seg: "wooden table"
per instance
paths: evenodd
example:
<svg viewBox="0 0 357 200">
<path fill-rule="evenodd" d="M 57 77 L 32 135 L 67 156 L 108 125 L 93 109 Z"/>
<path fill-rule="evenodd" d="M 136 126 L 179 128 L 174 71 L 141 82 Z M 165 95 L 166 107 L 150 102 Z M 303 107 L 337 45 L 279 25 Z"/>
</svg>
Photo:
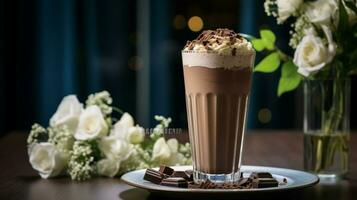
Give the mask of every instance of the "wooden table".
<svg viewBox="0 0 357 200">
<path fill-rule="evenodd" d="M 74 182 L 67 178 L 61 178 L 45 180 L 40 178 L 36 172 L 31 167 L 28 161 L 26 146 L 26 134 L 22 133 L 12 133 L 0 139 L 0 200 L 21 199 L 23 200 L 28 199 L 34 200 L 47 199 L 47 200 L 54 199 L 62 200 L 73 199 L 77 200 L 88 199 L 126 199 L 130 200 L 151 199 L 158 199 L 159 197 L 151 195 L 147 191 L 129 186 L 121 182 L 119 178 L 112 179 L 108 178 L 98 178 L 84 182 Z M 303 161 L 303 148 L 302 133 L 287 131 L 252 131 L 247 134 L 245 142 L 243 163 L 251 165 L 260 165 L 282 167 L 296 169 L 302 169 Z M 288 193 L 280 197 L 290 199 L 322 199 L 326 200 L 331 199 L 335 200 L 340 199 L 357 199 L 357 135 L 353 133 L 351 137 L 350 170 L 346 179 L 335 183 L 321 183 L 311 188 L 306 189 L 297 193 Z M 275 194 L 272 196 L 278 196 L 278 200 L 280 194 Z"/>
</svg>

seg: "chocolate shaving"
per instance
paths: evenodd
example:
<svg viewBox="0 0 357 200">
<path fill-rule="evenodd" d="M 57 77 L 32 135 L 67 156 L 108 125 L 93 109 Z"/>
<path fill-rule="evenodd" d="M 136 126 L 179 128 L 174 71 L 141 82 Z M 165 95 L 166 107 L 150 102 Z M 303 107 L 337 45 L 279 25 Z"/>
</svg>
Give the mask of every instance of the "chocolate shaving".
<svg viewBox="0 0 357 200">
<path fill-rule="evenodd" d="M 230 183 L 215 183 L 208 180 L 202 182 L 196 185 L 193 181 L 193 170 L 180 171 L 176 171 L 171 168 L 167 166 L 161 166 L 158 171 L 151 169 L 147 169 L 143 178 L 146 180 L 156 184 L 159 184 L 172 187 L 186 188 L 195 189 L 243 189 L 262 188 L 277 187 L 281 185 L 287 184 L 287 179 L 285 178 L 279 183 L 270 173 L 266 172 L 252 172 L 248 178 L 244 178 L 243 173 L 240 173 L 240 178 L 238 182 Z"/>
<path fill-rule="evenodd" d="M 238 49 L 234 48 L 232 50 L 232 55 L 235 56 L 236 54 L 236 50 Z"/>
<path fill-rule="evenodd" d="M 218 45 L 222 44 L 222 41 L 218 38 L 223 38 L 228 37 L 229 39 L 229 44 L 231 45 L 237 42 L 238 41 L 242 41 L 243 37 L 236 33 L 232 30 L 219 28 L 220 29 L 212 30 L 206 30 L 201 33 L 196 39 L 191 41 L 187 41 L 186 45 L 185 45 L 184 49 L 193 50 L 194 46 L 197 45 L 204 45 L 207 50 L 211 50 L 210 43 L 211 45 L 212 41 L 211 40 L 215 38 L 217 39 L 213 41 L 214 43 L 215 41 Z"/>
</svg>

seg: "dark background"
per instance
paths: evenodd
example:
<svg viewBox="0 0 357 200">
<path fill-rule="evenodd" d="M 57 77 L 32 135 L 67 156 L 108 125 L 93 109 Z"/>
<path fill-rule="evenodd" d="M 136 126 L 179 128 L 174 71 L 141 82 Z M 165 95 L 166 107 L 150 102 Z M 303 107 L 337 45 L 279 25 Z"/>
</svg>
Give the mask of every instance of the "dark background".
<svg viewBox="0 0 357 200">
<path fill-rule="evenodd" d="M 180 51 L 188 39 L 192 39 L 199 35 L 187 26 L 187 21 L 193 16 L 199 16 L 203 21 L 203 29 L 228 28 L 257 36 L 260 28 L 269 27 L 278 35 L 278 46 L 291 54 L 288 44 L 290 25 L 277 26 L 274 18 L 265 16 L 262 0 L 241 1 L 237 0 L 205 0 L 199 1 L 177 0 L 168 1 L 164 0 L 104 0 L 100 1 L 90 0 L 0 0 L 0 135 L 16 130 L 28 130 L 33 122 L 37 122 L 46 125 L 63 96 L 74 93 L 83 102 L 88 94 L 107 89 L 113 96 L 115 105 L 132 114 L 139 124 L 148 127 L 154 125 L 153 115 L 162 114 L 173 118 L 172 126 L 186 128 L 186 116 L 183 79 Z M 280 70 L 272 74 L 255 74 L 253 84 L 248 123 L 248 128 L 296 129 L 302 127 L 302 88 L 277 98 L 276 91 Z M 356 107 L 353 103 L 357 95 L 353 92 L 356 82 L 352 78 L 351 127 L 356 129 Z M 257 62 L 262 57 L 258 55 Z"/>
</svg>

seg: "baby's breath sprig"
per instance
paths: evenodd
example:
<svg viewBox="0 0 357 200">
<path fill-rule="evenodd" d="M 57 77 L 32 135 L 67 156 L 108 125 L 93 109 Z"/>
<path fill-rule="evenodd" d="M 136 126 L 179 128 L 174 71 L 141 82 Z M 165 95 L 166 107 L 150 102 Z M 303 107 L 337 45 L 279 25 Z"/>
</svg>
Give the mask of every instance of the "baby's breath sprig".
<svg viewBox="0 0 357 200">
<path fill-rule="evenodd" d="M 312 26 L 308 19 L 306 15 L 300 15 L 302 16 L 298 17 L 295 23 L 291 24 L 291 27 L 294 29 L 289 32 L 291 36 L 289 43 L 289 44 L 292 48 L 296 49 L 297 45 L 299 44 L 301 40 L 304 36 L 305 35 L 304 31 L 311 27 L 313 27 Z"/>
<path fill-rule="evenodd" d="M 95 168 L 94 163 L 98 158 L 100 156 L 100 152 L 95 142 L 96 141 L 75 141 L 73 146 L 73 150 L 71 151 L 71 155 L 68 166 L 68 172 L 73 180 L 83 181 L 89 179 L 93 176 L 95 172 Z"/>
<path fill-rule="evenodd" d="M 265 11 L 268 16 L 272 16 L 277 18 L 278 16 L 278 8 L 276 2 L 276 0 L 266 0 L 264 3 L 264 5 Z"/>
<path fill-rule="evenodd" d="M 156 115 L 154 116 L 155 120 L 159 122 L 155 127 L 153 130 L 153 132 L 150 136 L 150 138 L 156 141 L 156 140 L 164 135 L 166 127 L 167 128 L 168 128 L 170 123 L 171 123 L 172 119 L 169 117 L 170 118 L 165 118 L 165 117 L 160 115 Z"/>
<path fill-rule="evenodd" d="M 68 152 L 71 150 L 74 142 L 74 138 L 73 135 L 68 129 L 66 125 L 62 125 L 64 126 L 54 127 L 50 127 L 46 130 L 48 130 L 48 138 L 49 136 L 48 142 L 50 142 L 56 145 L 59 150 L 70 153 Z"/>
<path fill-rule="evenodd" d="M 111 105 L 112 103 L 112 98 L 109 93 L 110 92 L 105 91 L 101 91 L 103 92 L 100 92 L 92 94 L 89 95 L 86 101 L 86 105 L 88 106 L 92 105 L 96 105 L 100 108 L 102 113 L 107 117 L 108 115 L 109 117 L 113 110 L 113 109 Z"/>
<path fill-rule="evenodd" d="M 147 140 L 146 138 L 141 145 L 142 148 L 150 155 L 152 152 L 154 143 L 160 138 L 164 136 L 165 131 L 166 127 L 167 129 L 172 120 L 170 117 L 166 118 L 166 117 L 159 115 L 155 115 L 154 117 L 157 122 L 158 120 L 158 124 L 152 129 L 152 132 L 150 132 L 150 136 Z M 150 159 L 149 157 L 146 161 L 146 162 L 150 162 L 151 158 L 149 155 Z M 139 153 L 140 155 L 140 150 Z"/>
<path fill-rule="evenodd" d="M 47 141 L 49 137 L 47 131 L 44 127 L 37 123 L 36 123 L 32 125 L 30 133 L 27 139 L 27 143 L 29 146 L 35 143 L 44 142 L 46 142 Z"/>
</svg>

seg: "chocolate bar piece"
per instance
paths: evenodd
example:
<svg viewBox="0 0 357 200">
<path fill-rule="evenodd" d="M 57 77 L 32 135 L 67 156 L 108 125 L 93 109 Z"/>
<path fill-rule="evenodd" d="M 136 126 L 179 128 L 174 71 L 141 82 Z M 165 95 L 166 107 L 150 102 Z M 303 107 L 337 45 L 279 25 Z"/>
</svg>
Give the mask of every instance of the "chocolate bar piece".
<svg viewBox="0 0 357 200">
<path fill-rule="evenodd" d="M 185 171 L 174 171 L 172 175 L 170 176 L 173 177 L 180 177 L 186 179 L 184 180 L 188 180 L 189 178 L 189 177 Z"/>
<path fill-rule="evenodd" d="M 253 179 L 258 178 L 273 178 L 271 174 L 267 172 L 255 172 L 251 173 L 250 177 Z"/>
<path fill-rule="evenodd" d="M 147 169 L 146 171 L 143 179 L 151 182 L 156 184 L 160 184 L 164 177 L 164 173 L 163 175 L 161 172 L 151 169 Z"/>
<path fill-rule="evenodd" d="M 238 185 L 242 187 L 247 187 L 252 181 L 252 179 L 248 178 L 242 178 L 238 181 Z"/>
<path fill-rule="evenodd" d="M 173 174 L 174 171 L 175 170 L 167 166 L 163 165 L 161 167 L 160 165 L 159 171 L 164 174 L 170 176 Z"/>
<path fill-rule="evenodd" d="M 188 177 L 188 181 L 193 181 L 193 170 L 186 170 L 185 172 L 189 178 Z"/>
<path fill-rule="evenodd" d="M 160 166 L 159 171 L 151 169 L 147 169 L 144 176 L 144 180 L 163 185 L 167 186 L 183 188 L 188 188 L 195 189 L 193 188 L 208 189 L 242 189 L 261 188 L 278 187 L 279 183 L 270 173 L 266 172 L 252 172 L 248 178 L 244 178 L 243 173 L 240 174 L 240 179 L 238 182 L 230 183 L 215 183 L 207 180 L 198 184 L 193 183 L 193 170 L 179 171 L 175 171 L 171 168 L 167 166 Z M 287 180 L 285 178 L 281 184 L 287 184 Z"/>
<path fill-rule="evenodd" d="M 174 187 L 186 188 L 188 187 L 188 183 L 185 178 L 179 177 L 168 177 L 170 178 L 166 178 L 161 181 L 161 185 L 169 186 Z"/>
<path fill-rule="evenodd" d="M 278 181 L 273 178 L 256 178 L 258 179 L 253 179 L 253 183 L 252 181 L 253 188 L 262 188 L 277 187 L 279 183 L 278 182 Z"/>
</svg>

